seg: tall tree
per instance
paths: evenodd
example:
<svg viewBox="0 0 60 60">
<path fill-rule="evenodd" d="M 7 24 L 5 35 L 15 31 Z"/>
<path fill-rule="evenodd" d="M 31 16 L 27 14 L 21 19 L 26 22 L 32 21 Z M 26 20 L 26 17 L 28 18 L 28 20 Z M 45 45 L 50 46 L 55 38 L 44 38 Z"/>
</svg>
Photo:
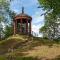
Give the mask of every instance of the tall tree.
<svg viewBox="0 0 60 60">
<path fill-rule="evenodd" d="M 5 27 L 8 23 L 8 25 L 12 23 L 11 22 L 10 20 L 12 20 L 14 15 L 14 14 L 10 9 L 10 0 L 0 0 L 0 33 L 1 33 L 0 36 L 1 37 L 2 33 L 1 32 L 5 32 L 7 29 L 7 28 L 9 28 L 8 26 L 6 29 L 6 30 L 3 31 L 3 25 L 4 23 Z M 3 34 L 7 34 L 9 33 L 5 33 Z M 2 25 L 2 23 L 3 21 L 3 23 Z M 2 26 L 2 29 L 1 27 Z M 1 39 L 2 38 L 0 38 L 0 39 Z"/>
<path fill-rule="evenodd" d="M 58 28 L 58 23 L 57 22 L 59 22 L 57 19 L 59 18 L 60 15 L 60 7 L 59 6 L 60 6 L 60 0 L 38 0 L 42 8 L 43 8 L 44 11 L 46 11 L 46 13 L 44 14 L 45 15 L 45 24 L 44 24 L 44 27 L 41 28 L 40 30 L 43 32 L 43 30 L 45 31 L 46 30 L 46 32 L 45 33 L 48 35 L 49 38 L 53 38 L 54 39 L 57 33 L 56 32 L 58 32 L 57 29 Z M 45 27 L 46 29 L 44 29 Z M 42 29 L 43 29 L 43 30 Z"/>
</svg>

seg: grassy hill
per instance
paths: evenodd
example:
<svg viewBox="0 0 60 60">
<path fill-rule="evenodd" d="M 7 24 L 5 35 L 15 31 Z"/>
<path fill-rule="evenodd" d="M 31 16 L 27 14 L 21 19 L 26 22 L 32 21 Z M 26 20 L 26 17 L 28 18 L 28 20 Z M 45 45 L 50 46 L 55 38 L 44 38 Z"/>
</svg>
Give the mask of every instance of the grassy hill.
<svg viewBox="0 0 60 60">
<path fill-rule="evenodd" d="M 5 40 L 1 41 L 0 42 L 0 60 L 10 60 L 8 59 L 12 60 L 15 59 L 13 60 L 44 60 L 42 59 L 49 60 L 58 60 L 56 59 L 60 60 L 60 42 L 56 41 L 55 39 L 55 41 L 41 38 L 29 36 L 27 35 L 13 35 L 15 36 L 11 36 Z M 13 58 L 13 59 L 12 59 L 12 58 Z"/>
</svg>

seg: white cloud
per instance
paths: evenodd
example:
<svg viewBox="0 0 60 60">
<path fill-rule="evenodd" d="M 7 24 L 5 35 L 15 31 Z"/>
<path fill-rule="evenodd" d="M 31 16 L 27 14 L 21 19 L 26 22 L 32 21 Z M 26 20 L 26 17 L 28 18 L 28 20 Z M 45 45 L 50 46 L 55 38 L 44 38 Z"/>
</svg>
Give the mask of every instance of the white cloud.
<svg viewBox="0 0 60 60">
<path fill-rule="evenodd" d="M 44 35 L 41 33 L 39 33 L 40 26 L 38 25 L 39 26 L 33 25 L 32 26 L 32 30 L 36 35 L 37 33 L 38 37 L 42 37 Z"/>
<path fill-rule="evenodd" d="M 38 37 L 39 35 L 41 38 L 42 34 L 39 34 L 39 30 L 44 24 L 44 16 L 40 16 L 40 12 L 39 14 L 40 11 L 37 12 L 35 12 L 35 14 L 31 17 L 33 18 L 32 21 L 32 31 L 34 31 L 37 35 L 38 33 Z"/>
<path fill-rule="evenodd" d="M 40 32 L 38 31 L 39 27 L 35 25 L 32 25 L 32 31 L 36 32 L 36 33 Z"/>
</svg>

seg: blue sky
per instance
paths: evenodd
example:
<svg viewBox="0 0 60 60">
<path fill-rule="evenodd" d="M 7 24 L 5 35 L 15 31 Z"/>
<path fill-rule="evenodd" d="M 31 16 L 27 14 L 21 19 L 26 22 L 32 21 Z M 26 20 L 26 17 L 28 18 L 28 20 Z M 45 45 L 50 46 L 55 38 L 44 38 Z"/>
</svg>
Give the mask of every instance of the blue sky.
<svg viewBox="0 0 60 60">
<path fill-rule="evenodd" d="M 43 8 L 37 8 L 39 5 L 38 0 L 13 0 L 13 2 L 11 2 L 11 6 L 10 6 L 12 10 L 13 12 L 14 10 L 17 14 L 21 13 L 22 5 L 24 8 L 25 13 L 31 16 L 32 18 L 32 31 L 33 31 L 39 35 L 40 36 L 42 35 L 40 34 L 39 33 L 39 28 L 41 28 L 44 24 L 44 16 L 39 16 L 43 13 L 45 12 L 41 9 Z"/>
</svg>

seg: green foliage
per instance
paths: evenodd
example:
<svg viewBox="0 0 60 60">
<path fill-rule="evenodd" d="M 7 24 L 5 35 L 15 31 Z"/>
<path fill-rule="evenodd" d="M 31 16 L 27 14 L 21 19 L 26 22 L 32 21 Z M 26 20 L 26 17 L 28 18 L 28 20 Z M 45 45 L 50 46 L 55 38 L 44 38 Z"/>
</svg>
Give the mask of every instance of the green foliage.
<svg viewBox="0 0 60 60">
<path fill-rule="evenodd" d="M 16 15 L 17 14 L 13 11 L 14 12 L 10 11 L 9 12 L 10 18 L 13 19 L 14 19 L 14 18 Z"/>
<path fill-rule="evenodd" d="M 1 22 L 2 21 L 4 20 L 4 18 L 1 14 L 0 19 L 0 24 Z"/>
<path fill-rule="evenodd" d="M 5 0 L 0 0 L 0 22 L 4 20 L 5 20 L 7 13 L 9 9 L 9 2 L 8 2 Z"/>
<path fill-rule="evenodd" d="M 11 26 L 6 26 L 6 28 L 4 32 L 5 36 L 5 38 L 9 37 L 9 36 L 13 35 L 13 27 Z"/>
<path fill-rule="evenodd" d="M 28 57 L 16 57 L 16 60 L 38 60 L 38 58 Z"/>
<path fill-rule="evenodd" d="M 10 0 L 0 0 L 0 23 L 2 23 L 3 22 L 5 26 L 4 29 L 1 30 L 1 31 L 4 30 L 3 32 L 3 35 L 5 35 L 5 37 L 9 37 L 10 35 L 12 35 L 13 32 L 13 27 L 8 24 L 12 24 L 12 21 L 14 17 L 16 14 L 10 10 L 10 3 L 11 1 Z M 9 25 L 8 27 L 7 25 Z M 0 26 L 1 27 L 1 26 Z M 5 30 L 4 30 L 5 29 Z"/>
<path fill-rule="evenodd" d="M 47 29 L 44 25 L 40 30 L 40 32 L 46 32 L 47 30 Z"/>
<path fill-rule="evenodd" d="M 39 30 L 44 33 L 44 37 L 46 34 L 48 38 L 51 39 L 51 38 L 54 39 L 58 32 L 57 30 L 58 26 L 58 23 L 55 22 L 60 22 L 56 19 L 60 18 L 59 15 L 60 17 L 60 6 L 59 8 L 60 4 L 60 0 L 38 0 L 40 4 L 44 11 L 45 10 L 46 11 L 45 18 L 45 22 L 44 26 Z"/>
<path fill-rule="evenodd" d="M 1 24 L 2 26 L 3 24 L 2 25 L 2 21 L 5 25 L 5 22 L 7 22 L 7 14 L 9 13 L 7 13 L 9 9 L 9 2 L 6 1 L 8 0 L 0 0 L 0 25 L 1 23 L 0 27 L 1 28 Z M 0 32 L 0 37 L 2 35 L 3 37 L 2 33 L 3 33 L 3 25 L 2 27 L 2 29 L 1 29 L 0 30 L 1 34 Z"/>
<path fill-rule="evenodd" d="M 6 60 L 6 57 L 4 56 L 0 56 L 0 60 Z"/>
<path fill-rule="evenodd" d="M 60 12 L 60 7 L 59 9 L 60 5 L 60 0 L 38 0 L 41 5 L 45 10 L 49 10 L 53 9 L 53 10 L 55 14 L 59 14 Z"/>
</svg>

